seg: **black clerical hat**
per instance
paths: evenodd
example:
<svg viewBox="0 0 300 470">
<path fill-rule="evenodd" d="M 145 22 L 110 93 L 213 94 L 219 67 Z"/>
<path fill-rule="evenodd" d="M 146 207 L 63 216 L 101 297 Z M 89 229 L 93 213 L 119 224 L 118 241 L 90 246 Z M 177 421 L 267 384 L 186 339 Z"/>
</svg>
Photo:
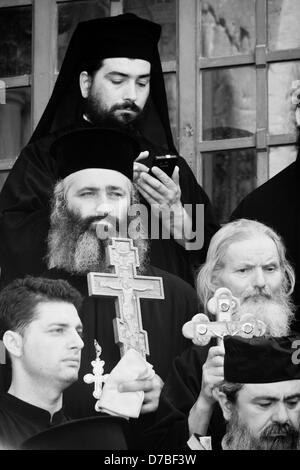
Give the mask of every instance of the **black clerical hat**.
<svg viewBox="0 0 300 470">
<path fill-rule="evenodd" d="M 73 173 L 84 169 L 93 168 L 101 168 L 114 170 L 120 172 L 132 180 L 133 176 L 133 163 L 140 153 L 140 148 L 137 141 L 126 133 L 119 130 L 107 128 L 83 128 L 71 131 L 59 137 L 53 143 L 50 149 L 50 152 L 55 160 L 56 172 L 57 179 L 64 178 Z"/>
<path fill-rule="evenodd" d="M 60 425 L 54 426 L 32 437 L 24 442 L 21 448 L 23 450 L 124 450 L 128 449 L 126 436 L 128 423 L 125 419 L 116 417 L 104 416 L 96 416 L 94 417 L 72 420 Z"/>
<path fill-rule="evenodd" d="M 296 352 L 300 347 L 300 336 L 293 335 L 286 337 L 255 337 L 248 339 L 237 336 L 226 336 L 224 339 L 225 355 L 224 362 L 224 379 L 229 382 L 236 383 L 270 383 L 298 379 L 300 379 L 300 354 Z"/>
<path fill-rule="evenodd" d="M 126 14 L 113 17 L 96 19 L 79 23 L 72 40 L 78 42 L 79 50 L 82 51 L 81 57 L 85 60 L 92 59 L 100 59 L 120 57 L 124 57 L 138 59 L 142 59 L 152 63 L 161 32 L 161 26 L 148 20 L 139 17 L 131 13 Z"/>
</svg>

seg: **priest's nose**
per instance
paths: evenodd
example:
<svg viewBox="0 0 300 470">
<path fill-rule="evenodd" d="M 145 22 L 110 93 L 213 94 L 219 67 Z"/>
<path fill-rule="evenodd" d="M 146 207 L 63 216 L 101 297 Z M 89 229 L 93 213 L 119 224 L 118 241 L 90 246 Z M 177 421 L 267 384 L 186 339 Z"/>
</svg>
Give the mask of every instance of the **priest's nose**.
<svg viewBox="0 0 300 470">
<path fill-rule="evenodd" d="M 96 209 L 96 214 L 104 217 L 108 215 L 111 211 L 112 209 L 111 205 L 107 200 L 105 197 L 103 198 L 101 198 L 97 201 L 95 211 Z"/>
<path fill-rule="evenodd" d="M 136 84 L 133 82 L 134 83 L 129 82 L 126 87 L 124 92 L 123 99 L 126 100 L 133 102 L 135 102 L 137 98 Z"/>
<path fill-rule="evenodd" d="M 263 271 L 261 267 L 259 267 L 255 269 L 253 273 L 253 285 L 256 287 L 264 288 L 262 287 L 264 287 L 266 283 L 265 278 Z"/>
<path fill-rule="evenodd" d="M 289 416 L 287 408 L 285 404 L 286 403 L 278 403 L 274 411 L 272 418 L 274 422 L 281 423 L 281 424 L 290 422 L 289 421 Z"/>
</svg>

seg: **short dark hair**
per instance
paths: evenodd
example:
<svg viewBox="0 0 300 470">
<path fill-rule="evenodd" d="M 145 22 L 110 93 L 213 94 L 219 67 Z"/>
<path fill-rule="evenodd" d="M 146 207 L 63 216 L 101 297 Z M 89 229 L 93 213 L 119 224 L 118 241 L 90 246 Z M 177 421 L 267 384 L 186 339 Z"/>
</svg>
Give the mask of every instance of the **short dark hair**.
<svg viewBox="0 0 300 470">
<path fill-rule="evenodd" d="M 238 392 L 243 388 L 244 384 L 238 383 L 233 383 L 225 381 L 222 381 L 220 385 L 218 387 L 219 391 L 223 392 L 226 396 L 228 401 L 234 404 L 236 403 L 237 399 Z"/>
<path fill-rule="evenodd" d="M 102 67 L 103 63 L 103 59 L 92 59 L 86 61 L 81 64 L 81 71 L 86 71 L 91 78 L 94 79 L 94 77 L 97 71 Z"/>
<path fill-rule="evenodd" d="M 0 328 L 2 337 L 5 331 L 10 330 L 16 331 L 22 334 L 24 330 L 33 320 L 37 315 L 36 308 L 38 304 L 45 302 L 64 302 L 73 304 L 79 313 L 83 302 L 81 294 L 66 281 L 59 279 L 59 280 L 28 276 L 22 279 L 16 279 L 4 288 L 0 293 Z"/>
</svg>

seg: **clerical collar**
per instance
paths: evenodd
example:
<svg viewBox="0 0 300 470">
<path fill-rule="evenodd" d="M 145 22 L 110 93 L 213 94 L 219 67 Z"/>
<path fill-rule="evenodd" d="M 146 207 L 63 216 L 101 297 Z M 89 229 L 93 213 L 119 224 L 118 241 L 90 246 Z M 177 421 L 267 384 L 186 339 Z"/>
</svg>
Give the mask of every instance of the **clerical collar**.
<svg viewBox="0 0 300 470">
<path fill-rule="evenodd" d="M 63 410 L 62 408 L 54 414 L 51 420 L 51 415 L 48 411 L 23 401 L 16 397 L 7 393 L 2 395 L 0 403 L 0 407 L 2 405 L 5 410 L 37 422 L 50 426 L 60 424 L 66 420 Z"/>
</svg>

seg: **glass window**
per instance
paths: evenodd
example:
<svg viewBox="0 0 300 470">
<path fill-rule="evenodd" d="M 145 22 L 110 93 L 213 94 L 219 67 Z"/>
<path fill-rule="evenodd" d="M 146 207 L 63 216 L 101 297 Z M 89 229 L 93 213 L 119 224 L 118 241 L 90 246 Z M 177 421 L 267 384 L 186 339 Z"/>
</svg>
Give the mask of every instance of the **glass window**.
<svg viewBox="0 0 300 470">
<path fill-rule="evenodd" d="M 63 3 L 58 4 L 58 71 L 60 68 L 67 48 L 72 35 L 78 23 L 78 22 L 96 18 L 105 17 L 110 15 L 110 0 L 84 0 L 80 1 L 76 1 Z"/>
<path fill-rule="evenodd" d="M 290 49 L 300 47 L 300 30 L 299 26 L 300 10 L 300 4 L 299 0 L 268 0 L 268 33 L 269 49 L 274 50 Z"/>
<path fill-rule="evenodd" d="M 16 76 L 31 73 L 31 51 L 32 29 L 32 10 L 30 6 L 25 7 L 9 8 L 0 8 L 0 22 L 1 26 L 0 31 L 0 77 Z"/>
<path fill-rule="evenodd" d="M 269 112 L 269 130 L 271 134 L 282 134 L 295 132 L 295 119 L 293 109 L 291 105 L 291 87 L 293 80 L 300 80 L 300 61 L 295 62 L 287 62 L 270 64 L 268 74 Z"/>
<path fill-rule="evenodd" d="M 25 146 L 29 139 L 31 134 L 30 123 L 31 125 L 31 89 L 28 87 L 22 87 L 18 88 L 6 89 L 6 104 L 0 104 L 0 159 L 15 159 L 19 154 L 21 149 Z"/>
<path fill-rule="evenodd" d="M 232 138 L 244 137 L 254 134 L 256 127 L 256 86 L 255 69 L 252 67 L 237 67 L 235 68 L 216 69 L 208 71 L 204 71 L 202 75 L 203 91 L 202 103 L 203 109 L 203 140 L 210 140 Z"/>
<path fill-rule="evenodd" d="M 216 216 L 220 223 L 227 223 L 232 212 L 243 198 L 256 188 L 256 151 L 253 149 L 238 149 L 238 150 L 203 153 L 204 181 L 204 187 L 210 197 L 212 203 L 215 210 Z"/>
<path fill-rule="evenodd" d="M 269 178 L 271 178 L 282 170 L 296 160 L 297 154 L 297 150 L 295 146 L 282 146 L 280 147 L 274 147 L 270 148 L 269 153 Z"/>
<path fill-rule="evenodd" d="M 170 121 L 171 128 L 175 145 L 176 147 L 177 137 L 177 98 L 176 77 L 176 73 L 165 73 L 164 78 L 167 96 L 168 105 Z"/>
<path fill-rule="evenodd" d="M 176 59 L 176 0 L 163 0 L 165 1 L 157 0 L 124 0 L 124 13 L 129 12 L 137 14 L 139 16 L 155 22 L 161 24 L 162 28 L 161 38 L 159 44 L 159 49 L 161 60 L 165 61 L 174 60 Z"/>
<path fill-rule="evenodd" d="M 202 9 L 201 20 L 201 53 L 203 57 L 214 57 L 229 56 L 253 52 L 255 45 L 255 0 L 212 0 L 204 1 L 200 0 Z"/>
</svg>

